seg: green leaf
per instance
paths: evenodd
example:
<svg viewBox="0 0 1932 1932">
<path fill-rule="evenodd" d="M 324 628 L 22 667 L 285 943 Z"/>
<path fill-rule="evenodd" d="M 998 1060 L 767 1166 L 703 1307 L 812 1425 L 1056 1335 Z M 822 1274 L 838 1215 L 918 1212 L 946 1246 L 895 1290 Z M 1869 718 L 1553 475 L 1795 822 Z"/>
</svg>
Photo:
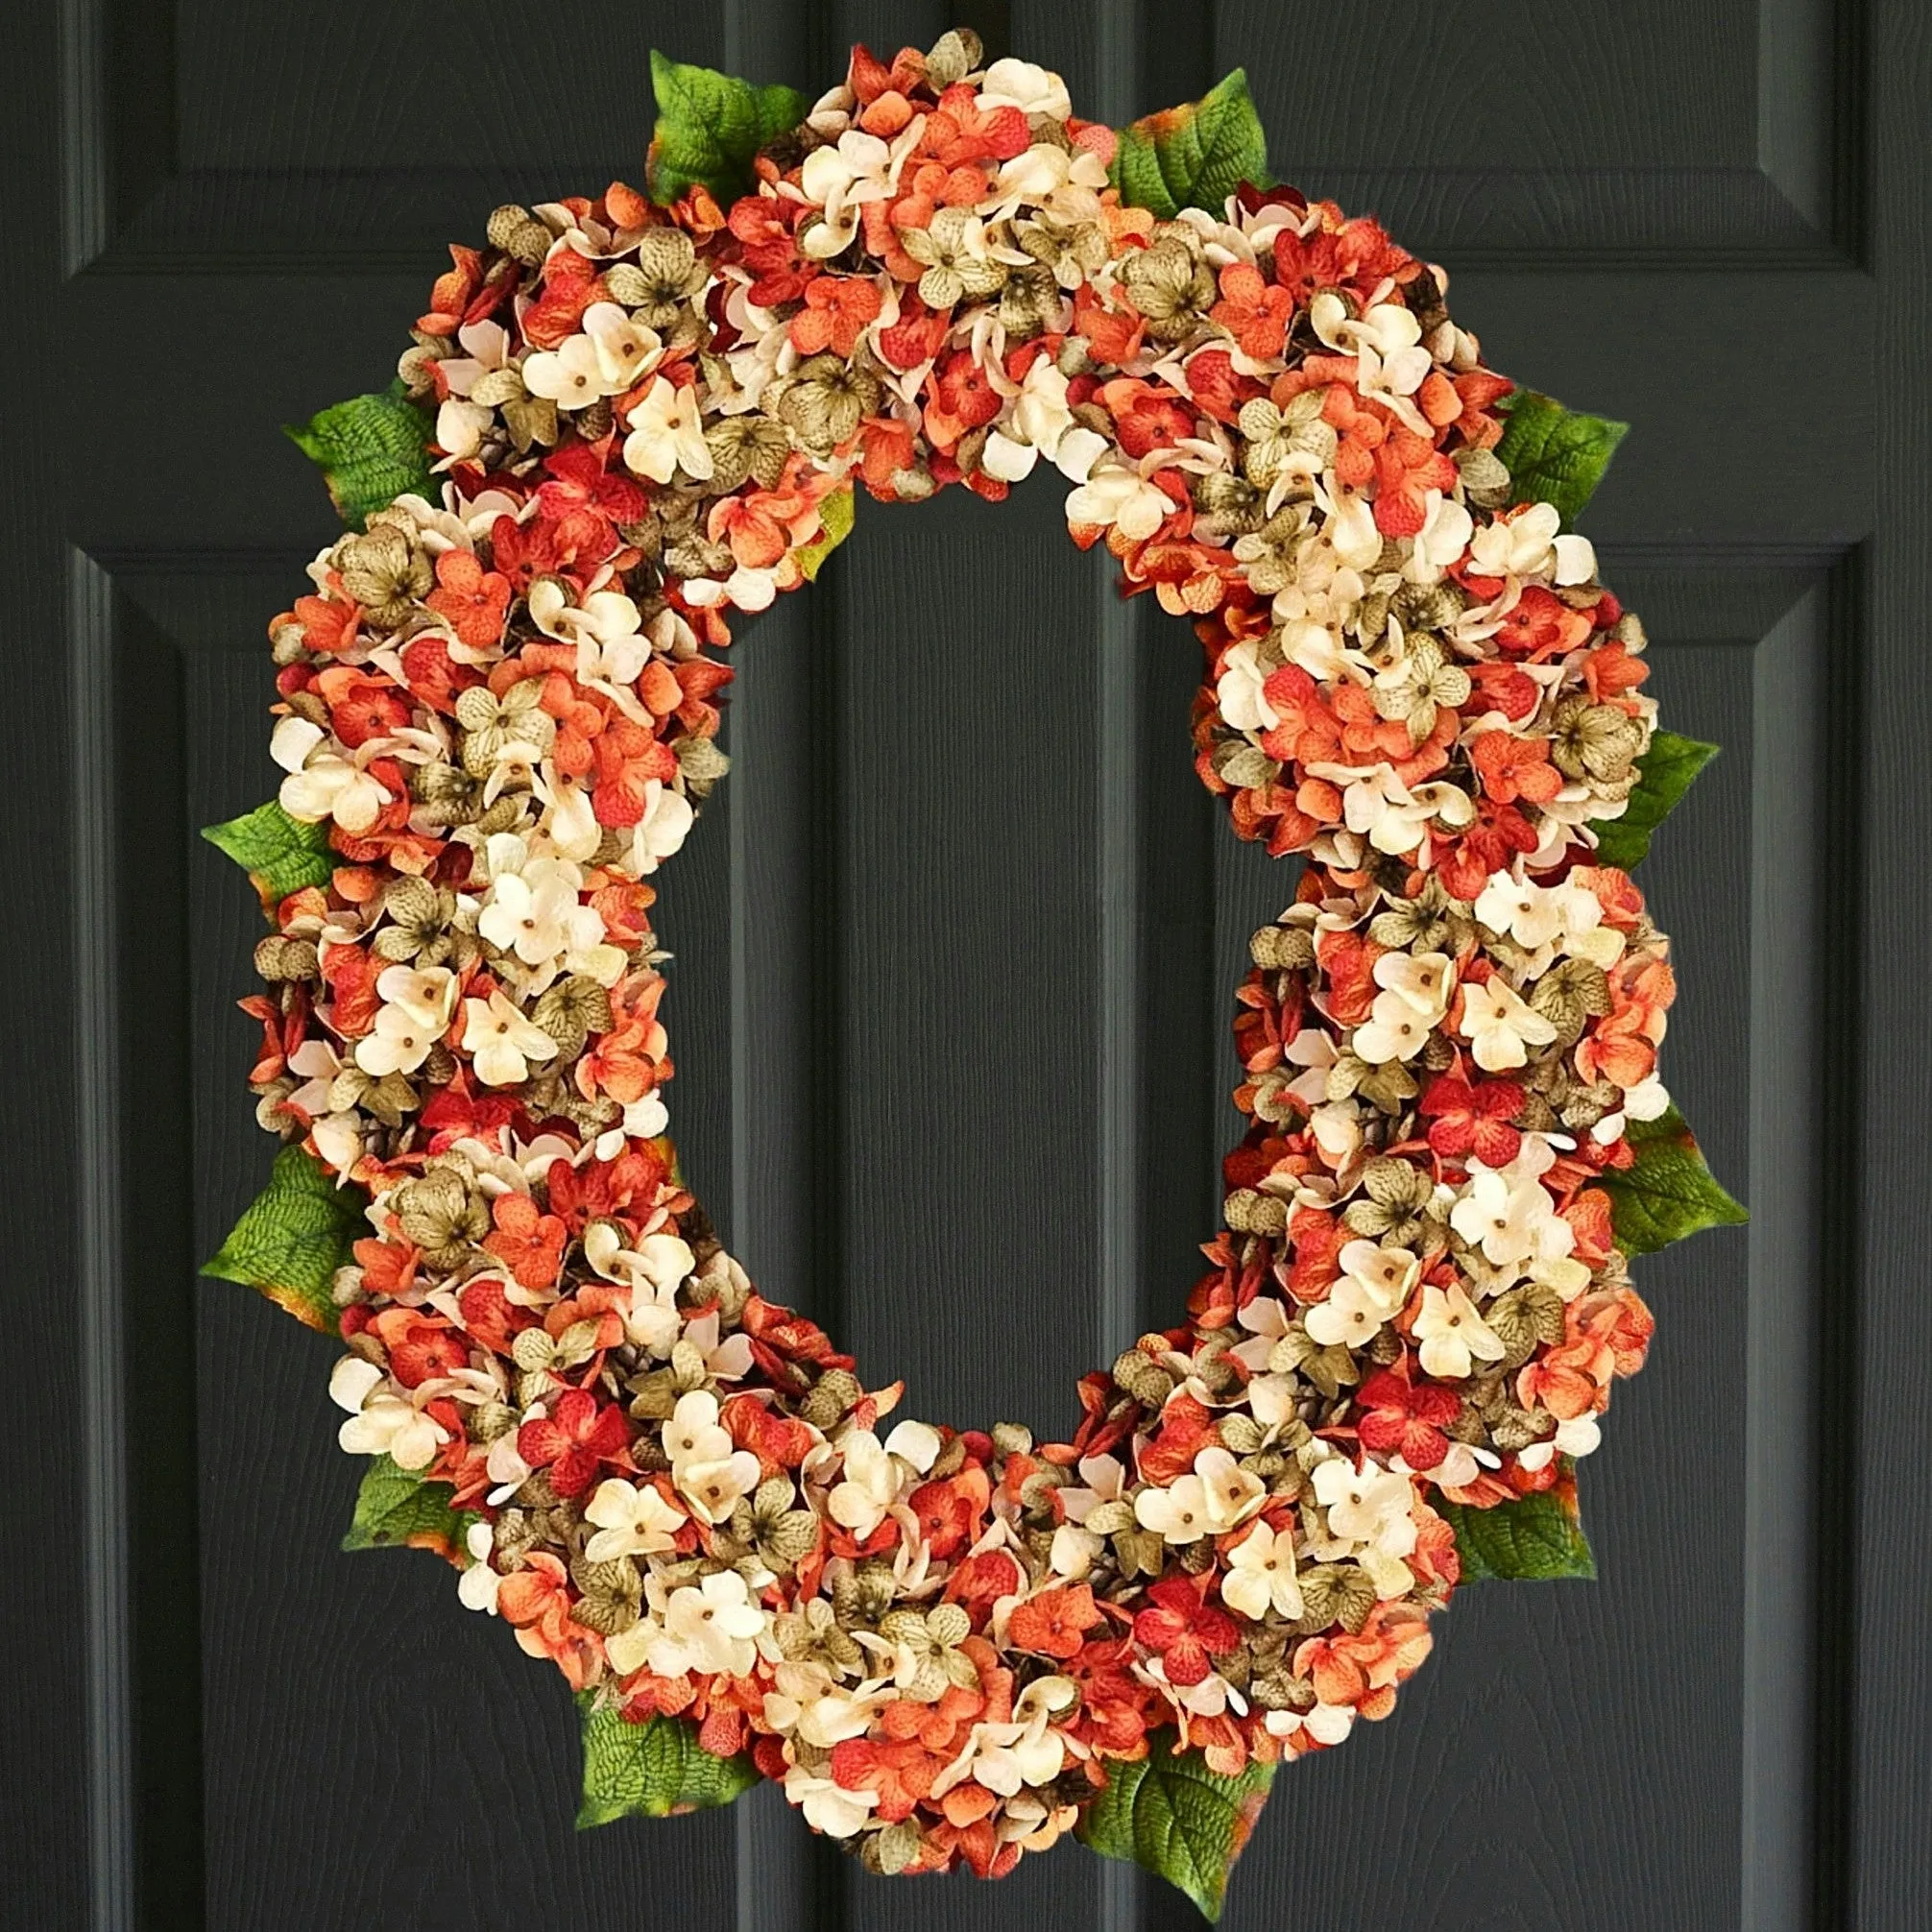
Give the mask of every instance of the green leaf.
<svg viewBox="0 0 1932 1932">
<path fill-rule="evenodd" d="M 1165 1729 L 1149 1736 L 1149 1756 L 1137 1762 L 1107 1762 L 1108 1784 L 1086 1808 L 1076 1828 L 1079 1839 L 1101 1855 L 1137 1863 L 1184 1892 L 1211 1922 L 1220 1917 L 1228 1873 L 1266 1800 L 1274 1767 L 1252 1763 L 1232 1778 L 1210 1772 L 1200 1751 L 1174 1752 L 1175 1733 Z"/>
<path fill-rule="evenodd" d="M 1617 1244 L 1627 1254 L 1649 1254 L 1704 1227 L 1745 1223 L 1749 1213 L 1716 1181 L 1679 1111 L 1673 1105 L 1654 1121 L 1629 1123 L 1626 1135 L 1636 1156 L 1630 1169 L 1606 1171 L 1599 1183 L 1610 1196 L 1612 1224 Z"/>
<path fill-rule="evenodd" d="M 820 504 L 821 533 L 817 539 L 796 553 L 801 569 L 808 581 L 814 580 L 828 556 L 850 535 L 855 519 L 855 493 L 850 485 L 829 496 Z"/>
<path fill-rule="evenodd" d="M 1454 1528 L 1464 1583 L 1491 1580 L 1594 1579 L 1595 1561 L 1574 1509 L 1555 1492 L 1539 1492 L 1484 1509 L 1437 1500 L 1432 1507 Z"/>
<path fill-rule="evenodd" d="M 1504 434 L 1494 452 L 1511 474 L 1513 503 L 1547 501 L 1558 509 L 1564 528 L 1572 527 L 1594 493 L 1629 424 L 1571 411 L 1546 395 L 1518 390 L 1501 405 L 1507 417 Z"/>
<path fill-rule="evenodd" d="M 1148 208 L 1160 219 L 1172 219 L 1183 207 L 1199 207 L 1218 214 L 1228 196 L 1244 182 L 1263 188 L 1272 184 L 1267 166 L 1266 135 L 1250 97 L 1244 69 L 1235 69 L 1199 101 L 1158 111 L 1122 129 L 1111 176 L 1124 205 Z"/>
<path fill-rule="evenodd" d="M 329 494 L 339 515 L 351 529 L 362 529 L 368 517 L 408 493 L 438 500 L 427 447 L 433 437 L 433 423 L 427 413 L 409 400 L 399 379 L 386 392 L 360 396 L 324 409 L 305 425 L 285 425 L 285 434 L 323 470 Z"/>
<path fill-rule="evenodd" d="M 1620 817 L 1592 824 L 1598 835 L 1598 862 L 1630 870 L 1648 855 L 1652 833 L 1679 801 L 1705 764 L 1718 754 L 1718 746 L 1658 730 L 1640 762 L 1638 781 Z"/>
<path fill-rule="evenodd" d="M 584 1792 L 576 1823 L 581 1830 L 632 1815 L 661 1817 L 728 1804 L 759 1781 L 760 1775 L 748 1752 L 722 1759 L 699 1746 L 696 1727 L 675 1718 L 659 1715 L 642 1724 L 628 1722 L 615 1705 L 597 1706 L 592 1693 L 577 1698 L 583 1721 Z"/>
<path fill-rule="evenodd" d="M 351 1526 L 341 1546 L 346 1551 L 410 1544 L 459 1553 L 475 1512 L 458 1512 L 452 1506 L 453 1488 L 446 1483 L 425 1481 L 421 1472 L 399 1468 L 386 1453 L 373 1461 L 362 1479 Z"/>
<path fill-rule="evenodd" d="M 202 1273 L 255 1288 L 309 1326 L 330 1333 L 338 1333 L 338 1314 L 331 1290 L 334 1272 L 352 1259 L 351 1243 L 365 1227 L 366 1194 L 354 1185 L 337 1186 L 327 1171 L 297 1145 L 278 1151 L 268 1185 L 247 1210 Z"/>
<path fill-rule="evenodd" d="M 202 836 L 246 869 L 270 915 L 284 896 L 306 887 L 327 883 L 338 861 L 330 849 L 327 823 L 307 824 L 291 817 L 278 801 L 272 801 L 233 820 L 203 829 Z"/>
<path fill-rule="evenodd" d="M 801 94 L 784 85 L 759 86 L 704 67 L 675 62 L 653 49 L 650 70 L 659 113 L 647 158 L 647 181 L 652 200 L 666 206 L 701 181 L 725 207 L 754 186 L 753 159 L 761 148 L 799 126 L 810 106 Z"/>
</svg>

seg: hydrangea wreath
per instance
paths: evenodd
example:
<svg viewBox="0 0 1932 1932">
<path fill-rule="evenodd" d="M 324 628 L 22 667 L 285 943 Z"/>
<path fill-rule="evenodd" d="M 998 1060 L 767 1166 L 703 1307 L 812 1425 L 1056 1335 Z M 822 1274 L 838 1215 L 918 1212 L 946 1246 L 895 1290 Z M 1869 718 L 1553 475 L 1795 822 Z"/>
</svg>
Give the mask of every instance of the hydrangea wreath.
<svg viewBox="0 0 1932 1932">
<path fill-rule="evenodd" d="M 1075 117 L 1059 78 L 951 32 L 929 54 L 855 51 L 845 81 L 815 102 L 659 59 L 648 187 L 495 211 L 482 248 L 454 246 L 389 391 L 329 408 L 297 433 L 350 525 L 273 628 L 279 798 L 207 835 L 253 873 L 274 930 L 258 944 L 258 1118 L 284 1142 L 270 1183 L 210 1265 L 341 1340 L 342 1446 L 369 1461 L 347 1546 L 424 1545 L 460 1566 L 459 1596 L 561 1669 L 583 1706 L 586 1823 L 726 1802 L 762 1775 L 875 1872 L 1006 1871 L 1067 1834 L 1170 1877 L 1211 1916 L 1276 1767 L 1386 1715 L 1459 1582 L 1591 1574 L 1572 1473 L 1652 1334 L 1627 1258 L 1741 1212 L 1710 1176 L 1655 1071 L 1674 975 L 1630 870 L 1711 749 L 1656 729 L 1639 622 L 1598 581 L 1590 543 L 1568 531 L 1622 432 L 1495 375 L 1443 304 L 1446 279 L 1366 221 L 1271 184 L 1244 78 L 1120 132 Z M 650 883 L 727 765 L 715 743 L 731 618 L 809 580 L 852 525 L 855 486 L 901 503 L 956 482 L 996 502 L 1043 461 L 1065 472 L 1070 530 L 1194 625 L 1207 659 L 1193 726 L 1199 773 L 1244 837 L 1308 857 L 1292 906 L 1256 933 L 1236 1026 L 1249 1129 L 1225 1163 L 1225 1213 L 1183 1320 L 1083 1379 L 1073 1442 L 894 1419 L 902 1386 L 868 1389 L 831 1337 L 760 1296 L 683 1182 L 666 1126 L 667 1047 Z"/>
</svg>

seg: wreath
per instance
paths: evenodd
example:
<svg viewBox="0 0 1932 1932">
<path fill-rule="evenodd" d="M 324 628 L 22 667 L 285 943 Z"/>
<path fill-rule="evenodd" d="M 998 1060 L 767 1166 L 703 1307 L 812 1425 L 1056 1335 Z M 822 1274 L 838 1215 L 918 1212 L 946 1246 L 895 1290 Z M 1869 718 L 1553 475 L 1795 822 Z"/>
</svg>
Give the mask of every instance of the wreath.
<svg viewBox="0 0 1932 1932">
<path fill-rule="evenodd" d="M 253 1285 L 345 1347 L 330 1381 L 346 1450 L 369 1460 L 346 1546 L 423 1545 L 459 1567 L 458 1596 L 560 1668 L 583 1708 L 585 1823 L 727 1802 L 761 1776 L 876 1872 L 1005 1872 L 1068 1834 L 1172 1879 L 1211 1917 L 1276 1768 L 1387 1715 L 1459 1582 L 1592 1574 L 1574 1486 L 1616 1379 L 1640 1367 L 1653 1327 L 1628 1259 L 1743 1211 L 1716 1185 L 1656 1075 L 1674 975 L 1630 871 L 1711 749 L 1656 728 L 1640 623 L 1603 585 L 1575 520 L 1623 431 L 1496 375 L 1444 304 L 1446 279 L 1366 220 L 1273 184 L 1244 79 L 1119 132 L 1076 117 L 1059 78 L 956 33 L 883 63 L 864 49 L 817 102 L 657 58 L 648 188 L 498 209 L 435 283 L 391 390 L 334 406 L 298 431 L 349 525 L 272 628 L 278 799 L 206 834 L 254 875 L 272 929 L 257 946 L 258 1118 L 285 1146 L 208 1272 Z M 761 1297 L 684 1182 L 668 1133 L 653 881 L 728 764 L 716 742 L 731 620 L 810 580 L 852 525 L 855 490 L 902 503 L 957 483 L 995 502 L 1042 464 L 1064 472 L 1071 533 L 1195 626 L 1207 664 L 1192 725 L 1198 772 L 1243 837 L 1307 857 L 1291 906 L 1256 933 L 1236 1024 L 1247 1131 L 1225 1162 L 1225 1211 L 1181 1320 L 1082 1380 L 1073 1441 L 908 1421 L 817 1325 Z"/>
</svg>

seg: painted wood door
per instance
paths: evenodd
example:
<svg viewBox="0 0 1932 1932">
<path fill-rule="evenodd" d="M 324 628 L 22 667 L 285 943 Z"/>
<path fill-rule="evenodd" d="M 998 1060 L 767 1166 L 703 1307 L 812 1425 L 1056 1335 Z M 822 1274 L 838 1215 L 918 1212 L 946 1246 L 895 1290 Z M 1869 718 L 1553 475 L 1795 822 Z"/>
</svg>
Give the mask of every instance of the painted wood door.
<svg viewBox="0 0 1932 1932">
<path fill-rule="evenodd" d="M 5 1118 L 12 1411 L 0 1918 L 20 1927 L 611 1928 L 1156 1927 L 1192 1921 L 1177 1896 L 1070 1848 L 999 1885 L 869 1880 L 813 1846 L 768 1789 L 728 1813 L 572 1834 L 575 1727 L 565 1694 L 419 1559 L 337 1554 L 356 1473 L 335 1448 L 322 1345 L 195 1267 L 257 1186 L 268 1157 L 241 1092 L 253 909 L 196 830 L 266 796 L 264 626 L 332 523 L 313 475 L 275 426 L 381 380 L 444 250 L 496 204 L 637 177 L 650 116 L 646 49 L 813 88 L 836 77 L 849 41 L 931 43 L 946 10 L 896 0 L 551 0 L 548 6 L 55 0 L 16 28 L 7 145 L 14 293 L 5 422 L 14 893 Z M 1232 1928 L 1900 1928 L 1922 1923 L 1932 1887 L 1925 1567 L 1927 1113 L 1921 756 L 1932 556 L 1924 512 L 1928 20 L 1913 0 L 1385 0 L 1371 8 L 1259 0 L 1023 0 L 981 10 L 987 38 L 1063 70 L 1084 110 L 1122 121 L 1246 65 L 1283 178 L 1367 211 L 1454 274 L 1456 310 L 1510 375 L 1636 425 L 1589 519 L 1610 581 L 1647 618 L 1669 723 L 1726 747 L 1663 840 L 1649 876 L 1685 979 L 1670 1080 L 1755 1220 L 1644 1266 L 1660 1336 L 1584 1487 L 1602 1581 L 1470 1591 L 1392 1720 L 1282 1778 L 1231 1893 Z M 965 497 L 873 512 L 811 594 L 746 630 L 727 737 L 737 764 L 664 892 L 682 1143 L 694 1180 L 767 1292 L 812 1312 L 937 1420 L 1070 1425 L 1075 1375 L 1178 1311 L 1213 1220 L 1234 1075 L 1227 1026 L 1248 931 L 1288 899 L 1290 874 L 1231 838 L 1188 770 L 1194 640 L 1066 544 L 1055 490 L 1033 483 L 999 513 Z"/>
</svg>

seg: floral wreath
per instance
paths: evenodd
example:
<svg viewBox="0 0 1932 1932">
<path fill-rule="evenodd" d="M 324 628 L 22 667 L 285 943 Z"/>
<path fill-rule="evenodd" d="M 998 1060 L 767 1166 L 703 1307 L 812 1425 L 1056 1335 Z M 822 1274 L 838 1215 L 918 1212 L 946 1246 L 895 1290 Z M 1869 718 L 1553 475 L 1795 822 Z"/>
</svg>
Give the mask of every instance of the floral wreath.
<svg viewBox="0 0 1932 1932">
<path fill-rule="evenodd" d="M 864 49 L 817 103 L 658 58 L 649 187 L 494 212 L 485 248 L 453 247 L 390 391 L 330 408 L 299 432 L 351 529 L 310 566 L 311 591 L 273 623 L 279 799 L 207 834 L 253 873 L 274 930 L 257 945 L 258 1118 L 286 1145 L 209 1272 L 252 1284 L 346 1346 L 331 1379 L 345 1449 L 369 1459 L 347 1547 L 431 1546 L 461 1568 L 458 1595 L 562 1670 L 583 1706 L 586 1823 L 726 1802 L 762 1776 L 876 1872 L 1005 1872 L 1067 1833 L 1170 1877 L 1211 1916 L 1276 1767 L 1386 1715 L 1460 1582 L 1592 1574 L 1574 1487 L 1615 1379 L 1640 1367 L 1653 1326 L 1627 1258 L 1742 1212 L 1710 1176 L 1655 1073 L 1674 975 L 1630 871 L 1711 749 L 1656 729 L 1639 622 L 1598 582 L 1591 544 L 1568 530 L 1622 432 L 1495 375 L 1443 304 L 1446 280 L 1367 221 L 1273 185 L 1244 78 L 1120 132 L 1075 117 L 1059 78 L 956 33 L 882 63 Z M 831 1337 L 760 1296 L 681 1179 L 662 1094 L 670 1064 L 649 883 L 728 763 L 715 745 L 730 620 L 809 580 L 852 524 L 855 488 L 902 503 L 956 482 L 996 502 L 1044 461 L 1066 474 L 1070 529 L 1195 626 L 1207 661 L 1193 724 L 1198 772 L 1244 837 L 1308 857 L 1292 906 L 1256 933 L 1236 1024 L 1248 1130 L 1225 1162 L 1225 1213 L 1183 1320 L 1083 1379 L 1073 1442 L 893 1419 L 903 1387 L 867 1388 Z"/>
</svg>

